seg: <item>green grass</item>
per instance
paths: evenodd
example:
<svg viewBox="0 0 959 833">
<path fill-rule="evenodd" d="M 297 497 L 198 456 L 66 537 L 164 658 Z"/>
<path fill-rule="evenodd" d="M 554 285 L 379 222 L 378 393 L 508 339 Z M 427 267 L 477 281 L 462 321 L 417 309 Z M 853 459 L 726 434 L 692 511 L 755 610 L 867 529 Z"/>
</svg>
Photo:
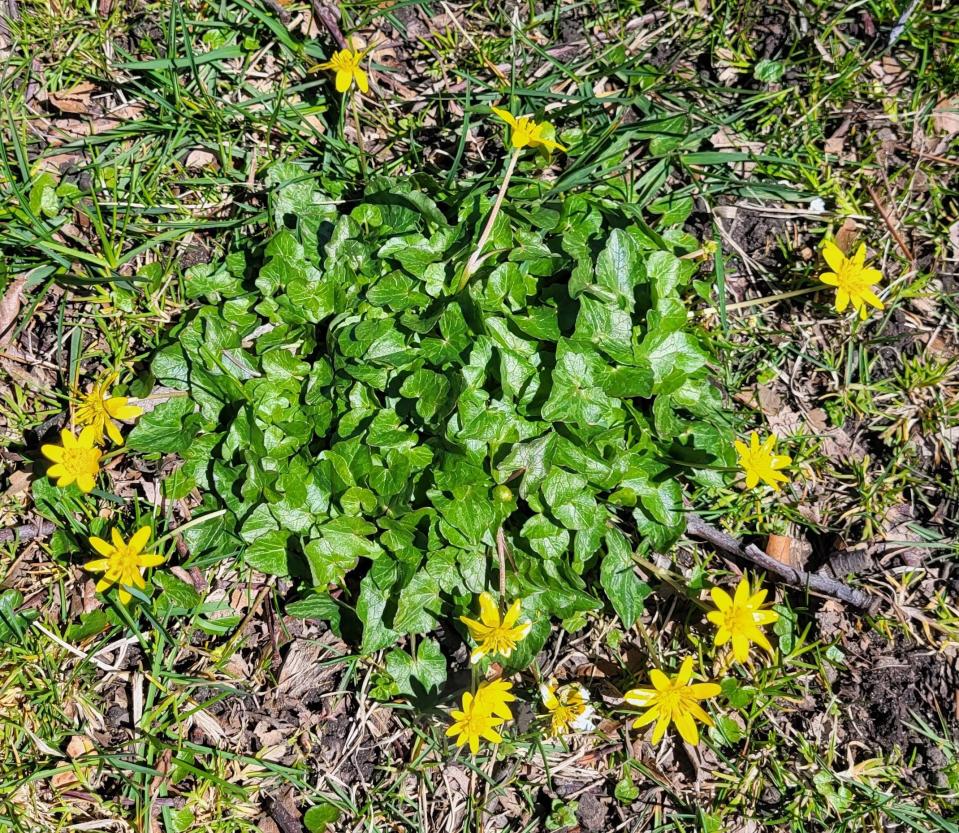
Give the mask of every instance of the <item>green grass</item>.
<svg viewBox="0 0 959 833">
<path fill-rule="evenodd" d="M 703 224 L 697 233 L 721 247 L 701 275 L 706 335 L 722 358 L 716 374 L 730 394 L 766 386 L 800 418 L 781 438 L 802 474 L 778 502 L 704 489 L 693 501 L 738 535 L 808 531 L 855 546 L 890 530 L 889 513 L 905 503 L 915 517 L 892 532 L 923 554 L 919 567 L 864 579 L 928 620 L 862 622 L 856 634 L 908 636 L 935 648 L 958 637 L 959 610 L 935 570 L 956 560 L 959 306 L 940 286 L 959 205 L 954 173 L 956 138 L 933 157 L 910 141 L 935 135 L 931 111 L 959 86 L 959 13 L 944 4 L 919 4 L 892 53 L 906 73 L 903 89 L 891 90 L 872 70 L 904 5 L 881 0 L 851 6 L 808 0 L 767 40 L 765 4 L 723 2 L 659 7 L 662 17 L 630 30 L 624 24 L 650 11 L 646 4 L 613 1 L 516 8 L 484 3 L 450 7 L 456 19 L 440 31 L 425 25 L 450 11 L 441 3 L 345 3 L 343 33 L 395 29 L 400 54 L 373 57 L 375 96 L 360 112 L 370 166 L 390 173 L 438 175 L 460 202 L 492 191 L 501 173 L 501 129 L 485 116 L 490 103 L 543 113 L 566 135 L 586 137 L 543 188 L 559 194 L 590 188 L 618 201 L 620 174 L 646 207 L 665 195 L 695 196 Z M 193 614 L 175 603 L 138 625 L 111 608 L 101 626 L 73 602 L 88 577 L 56 540 L 7 548 L 0 557 L 0 575 L 25 593 L 47 634 L 0 604 L 0 830 L 66 830 L 91 820 L 165 830 L 252 831 L 272 799 L 289 787 L 300 810 L 327 802 L 342 813 L 341 830 L 444 830 L 446 807 L 474 831 L 489 823 L 494 798 L 512 831 L 559 829 L 571 821 L 564 769 L 622 794 L 612 804 L 639 829 L 716 831 L 752 821 L 768 830 L 956 830 L 959 753 L 948 727 L 915 716 L 916 731 L 941 751 L 946 786 L 919 788 L 908 777 L 914 752 L 848 749 L 838 730 L 850 706 L 831 691 L 833 676 L 860 660 L 819 639 L 812 610 L 783 608 L 797 623 L 792 645 L 751 679 L 737 720 L 710 735 L 703 783 L 685 776 L 618 723 L 586 773 L 577 770 L 578 747 L 543 741 L 535 724 L 511 739 L 498 766 L 448 754 L 440 719 L 370 697 L 384 662 L 323 646 L 318 663 L 336 678 L 324 697 L 353 716 L 347 751 L 375 750 L 363 777 L 327 768 L 321 750 L 332 743 L 322 724 L 289 730 L 283 765 L 259 755 L 251 738 L 215 737 L 219 709 L 254 709 L 283 672 L 269 640 L 291 637 L 276 588 L 265 594 L 251 634 L 237 630 L 256 593 L 252 577 L 220 564 L 184 562 L 220 591 Z M 2 365 L 0 408 L 3 447 L 27 460 L 36 453 L 27 435 L 65 407 L 71 394 L 110 368 L 141 368 L 191 302 L 184 291 L 193 260 L 216 260 L 267 225 L 271 208 L 264 176 L 274 162 L 296 159 L 350 200 L 362 171 L 351 122 L 325 76 L 309 69 L 329 54 L 330 41 L 288 30 L 268 4 L 232 0 L 218 4 L 156 4 L 91 16 L 88 4 L 22 2 L 0 73 L 0 290 L 28 276 L 12 346 L 27 353 Z M 595 617 L 565 639 L 590 662 L 609 662 L 619 691 L 645 679 L 634 652 L 672 666 L 681 629 L 709 647 L 695 602 L 675 590 L 723 574 L 718 558 L 694 551 L 692 559 L 663 565 L 654 583 L 666 600 L 628 634 L 610 617 Z M 821 267 L 815 248 L 851 214 L 891 288 L 883 315 L 862 328 L 833 313 L 829 289 L 778 300 L 777 295 L 814 286 Z M 761 265 L 750 272 L 708 212 L 733 203 L 778 208 Z M 89 81 L 101 92 L 88 114 L 65 114 L 30 91 L 33 84 L 54 96 Z M 123 638 L 139 658 L 117 674 L 65 651 L 58 639 L 88 655 Z M 815 407 L 866 454 L 837 455 L 801 420 Z M 894 209 L 895 226 L 918 259 L 912 265 L 878 216 L 870 189 Z M 759 151 L 720 158 L 709 140 L 719 128 Z M 730 400 L 744 431 L 776 419 L 755 405 Z M 0 506 L 13 523 L 25 520 L 28 501 L 12 489 Z M 804 731 L 800 703 L 815 699 L 820 734 Z M 755 79 L 762 58 L 779 61 L 780 82 Z M 824 143 L 850 117 L 843 152 L 826 153 Z M 72 759 L 66 747 L 76 735 L 89 737 L 91 749 Z M 140 512 L 152 515 L 151 498 L 133 485 L 130 496 Z M 153 381 L 125 374 L 133 395 L 147 394 Z M 827 202 L 824 216 L 801 214 L 815 195 Z M 127 722 L 110 727 L 109 708 L 119 704 Z M 728 736 L 747 729 L 749 744 L 743 751 Z M 47 377 L 28 373 L 37 358 L 49 364 Z M 83 121 L 97 123 L 95 135 L 78 135 Z M 533 172 L 520 166 L 517 182 L 534 182 Z"/>
</svg>

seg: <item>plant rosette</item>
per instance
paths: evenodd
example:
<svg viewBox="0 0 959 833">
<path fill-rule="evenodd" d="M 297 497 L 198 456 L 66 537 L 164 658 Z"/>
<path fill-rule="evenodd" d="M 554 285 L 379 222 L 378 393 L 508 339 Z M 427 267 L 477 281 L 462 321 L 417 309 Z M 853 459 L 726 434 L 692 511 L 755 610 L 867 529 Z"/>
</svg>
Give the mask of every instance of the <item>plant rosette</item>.
<svg viewBox="0 0 959 833">
<path fill-rule="evenodd" d="M 273 233 L 263 245 L 190 270 L 185 291 L 195 304 L 151 361 L 156 384 L 184 391 L 143 416 L 127 438 L 128 452 L 179 455 L 181 463 L 163 483 L 164 497 L 175 501 L 198 489 L 204 498 L 195 513 L 227 510 L 220 522 L 187 530 L 183 538 L 196 558 L 241 558 L 248 568 L 295 580 L 297 600 L 287 606 L 293 614 L 325 618 L 338 628 L 352 616 L 366 654 L 393 645 L 404 635 L 429 634 L 443 620 L 475 616 L 475 597 L 498 586 L 496 535 L 501 526 L 509 551 L 506 598 L 520 600 L 529 631 L 506 661 L 514 669 L 525 667 L 546 642 L 553 620 L 573 620 L 609 604 L 628 628 L 635 622 L 650 591 L 633 569 L 636 549 L 668 549 L 683 531 L 683 490 L 686 485 L 721 486 L 736 461 L 732 429 L 708 370 L 709 354 L 689 322 L 682 296 L 698 266 L 682 256 L 698 249 L 698 241 L 676 228 L 686 216 L 671 211 L 668 224 L 654 229 L 641 220 L 640 207 L 594 194 L 551 196 L 523 186 L 493 225 L 489 256 L 461 292 L 456 283 L 471 232 L 489 210 L 486 196 L 455 203 L 424 180 L 375 178 L 360 199 L 339 205 L 293 163 L 271 167 Z M 439 669 L 407 654 L 403 669 L 436 683 Z"/>
</svg>

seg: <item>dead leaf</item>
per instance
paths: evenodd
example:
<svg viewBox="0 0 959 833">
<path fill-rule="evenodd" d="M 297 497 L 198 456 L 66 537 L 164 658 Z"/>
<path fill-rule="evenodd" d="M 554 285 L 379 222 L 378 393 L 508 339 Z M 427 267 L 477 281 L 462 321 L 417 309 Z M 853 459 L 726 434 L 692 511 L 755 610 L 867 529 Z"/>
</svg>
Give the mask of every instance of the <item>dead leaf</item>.
<svg viewBox="0 0 959 833">
<path fill-rule="evenodd" d="M 869 69 L 872 74 L 883 86 L 887 92 L 894 95 L 901 91 L 909 81 L 909 73 L 892 55 L 887 55 L 869 65 Z"/>
<path fill-rule="evenodd" d="M 851 218 L 846 218 L 841 227 L 836 234 L 835 239 L 836 245 L 846 254 L 850 253 L 857 239 L 857 223 Z"/>
<path fill-rule="evenodd" d="M 766 554 L 780 562 L 794 568 L 803 569 L 804 566 L 802 560 L 799 556 L 799 548 L 794 548 L 794 541 L 791 537 L 782 535 L 770 534 L 767 541 L 765 550 Z"/>
<path fill-rule="evenodd" d="M 72 759 L 78 758 L 93 751 L 94 747 L 90 739 L 83 735 L 78 735 L 71 738 L 66 748 L 67 755 Z"/>
<path fill-rule="evenodd" d="M 954 96 L 948 99 L 944 98 L 937 105 L 932 114 L 932 122 L 934 129 L 950 137 L 959 133 L 959 96 Z"/>
<path fill-rule="evenodd" d="M 90 115 L 95 109 L 90 98 L 96 91 L 95 85 L 89 82 L 81 82 L 68 90 L 49 93 L 48 99 L 56 108 L 65 113 Z"/>
<path fill-rule="evenodd" d="M 218 159 L 216 155 L 205 149 L 194 149 L 189 152 L 184 163 L 186 168 L 195 170 L 210 167 L 218 167 Z"/>
<path fill-rule="evenodd" d="M 0 301 L 0 350 L 6 348 L 12 336 L 13 326 L 17 319 L 21 310 L 24 298 L 23 292 L 27 277 L 22 276 L 13 280 L 9 285 L 3 297 Z"/>
</svg>

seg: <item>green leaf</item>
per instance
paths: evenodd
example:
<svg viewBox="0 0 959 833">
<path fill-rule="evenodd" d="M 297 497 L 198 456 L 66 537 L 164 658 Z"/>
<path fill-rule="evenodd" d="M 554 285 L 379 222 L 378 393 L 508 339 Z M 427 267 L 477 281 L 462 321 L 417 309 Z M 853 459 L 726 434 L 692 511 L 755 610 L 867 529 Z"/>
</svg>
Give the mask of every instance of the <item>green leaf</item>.
<svg viewBox="0 0 959 833">
<path fill-rule="evenodd" d="M 597 259 L 596 268 L 596 279 L 599 284 L 612 292 L 626 308 L 632 310 L 634 301 L 633 294 L 636 283 L 641 274 L 639 248 L 632 236 L 621 229 L 614 229 L 607 240 L 607 244 Z"/>
<path fill-rule="evenodd" d="M 314 619 L 329 622 L 334 633 L 340 634 L 340 624 L 341 614 L 340 607 L 334 599 L 327 593 L 314 593 L 306 597 L 286 605 L 286 613 L 299 619 Z"/>
<path fill-rule="evenodd" d="M 426 569 L 422 569 L 415 573 L 409 583 L 400 592 L 393 624 L 393 628 L 402 633 L 412 634 L 427 633 L 435 627 L 440 608 L 439 585 L 435 577 Z"/>
<path fill-rule="evenodd" d="M 357 614 L 364 627 L 361 649 L 364 654 L 369 654 L 394 644 L 402 635 L 387 625 L 385 619 L 391 601 L 392 589 L 397 577 L 398 569 L 395 563 L 387 559 L 381 559 L 374 562 L 370 570 L 362 580 L 360 586 L 360 593 L 356 607 Z"/>
<path fill-rule="evenodd" d="M 544 558 L 559 558 L 569 550 L 570 536 L 569 532 L 554 524 L 543 515 L 534 515 L 526 521 L 521 530 L 521 534 L 526 540 L 534 551 Z"/>
<path fill-rule="evenodd" d="M 648 584 L 640 579 L 636 572 L 632 557 L 631 549 L 624 535 L 616 529 L 609 529 L 606 534 L 606 552 L 601 563 L 600 580 L 606 595 L 626 629 L 633 626 L 643 612 L 644 600 L 653 592 Z"/>
<path fill-rule="evenodd" d="M 188 448 L 195 433 L 189 427 L 188 418 L 195 411 L 195 404 L 190 398 L 183 396 L 176 396 L 159 404 L 151 411 L 140 417 L 137 424 L 126 438 L 126 448 L 130 451 L 170 453 L 183 452 Z"/>
<path fill-rule="evenodd" d="M 250 567 L 268 575 L 284 576 L 289 575 L 288 552 L 289 533 L 279 530 L 268 532 L 256 539 L 245 551 L 245 562 Z"/>
<path fill-rule="evenodd" d="M 398 692 L 412 697 L 429 696 L 435 695 L 447 679 L 447 668 L 445 658 L 439 645 L 435 640 L 427 638 L 421 641 L 418 646 L 415 659 L 406 652 L 398 649 L 389 652 L 386 657 L 386 669 L 396 682 Z"/>
<path fill-rule="evenodd" d="M 308 809 L 303 817 L 303 823 L 309 833 L 325 833 L 328 826 L 335 823 L 340 819 L 342 814 L 340 810 L 332 804 L 324 802 Z"/>
<path fill-rule="evenodd" d="M 172 606 L 176 606 L 191 612 L 201 604 L 202 598 L 194 587 L 168 572 L 158 571 L 153 574 L 153 582 L 162 592 L 158 594 L 157 599 L 158 604 L 161 600 L 170 602 Z"/>
</svg>

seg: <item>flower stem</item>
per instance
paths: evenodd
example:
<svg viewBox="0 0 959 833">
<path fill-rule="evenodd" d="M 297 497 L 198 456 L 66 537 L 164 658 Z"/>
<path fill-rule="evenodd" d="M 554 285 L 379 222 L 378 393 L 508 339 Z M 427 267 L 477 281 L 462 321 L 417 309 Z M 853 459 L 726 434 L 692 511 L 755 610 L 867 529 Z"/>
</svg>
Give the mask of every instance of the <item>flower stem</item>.
<svg viewBox="0 0 959 833">
<path fill-rule="evenodd" d="M 506 191 L 520 154 L 520 148 L 515 148 L 510 157 L 500 188 L 478 242 L 464 268 L 457 290 L 462 292 L 473 273 L 477 270 L 482 261 L 482 252 L 491 235 L 494 222 L 500 211 L 505 197 Z"/>
<path fill-rule="evenodd" d="M 367 166 L 366 161 L 366 152 L 362 133 L 361 129 L 356 95 L 351 95 L 351 107 L 360 158 L 361 174 L 364 180 L 366 179 Z"/>
</svg>

